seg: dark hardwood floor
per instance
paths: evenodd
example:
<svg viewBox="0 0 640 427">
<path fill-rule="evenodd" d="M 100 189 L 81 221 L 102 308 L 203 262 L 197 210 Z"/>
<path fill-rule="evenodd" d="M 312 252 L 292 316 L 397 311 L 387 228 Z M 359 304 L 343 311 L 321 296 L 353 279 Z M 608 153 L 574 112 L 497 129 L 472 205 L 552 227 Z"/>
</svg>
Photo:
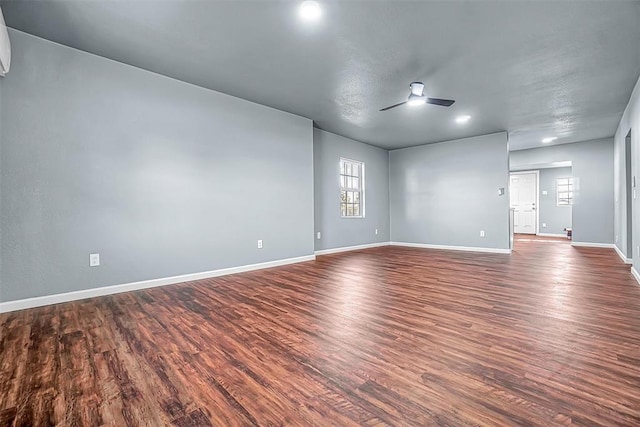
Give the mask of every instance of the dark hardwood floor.
<svg viewBox="0 0 640 427">
<path fill-rule="evenodd" d="M 574 248 L 565 239 L 519 237 L 513 255 L 488 254 L 388 247 L 318 257 L 318 261 L 0 315 L 0 425 L 32 426 L 49 425 L 176 425 L 180 426 L 233 425 L 600 425 L 640 425 L 640 287 L 612 249 Z"/>
</svg>

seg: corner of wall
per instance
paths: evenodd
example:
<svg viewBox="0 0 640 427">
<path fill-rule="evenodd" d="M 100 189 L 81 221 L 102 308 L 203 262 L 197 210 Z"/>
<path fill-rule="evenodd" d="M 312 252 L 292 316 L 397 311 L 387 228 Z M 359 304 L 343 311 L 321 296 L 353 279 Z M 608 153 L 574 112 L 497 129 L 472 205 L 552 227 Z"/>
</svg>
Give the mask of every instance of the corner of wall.
<svg viewBox="0 0 640 427">
<path fill-rule="evenodd" d="M 331 250 L 358 247 L 365 245 L 378 244 L 389 241 L 389 163 L 388 150 L 318 129 L 314 129 L 314 210 L 315 214 L 314 245 L 316 252 L 324 253 Z M 340 191 L 338 183 L 339 158 L 348 158 L 365 162 L 365 192 L 366 216 L 358 219 L 340 217 L 339 202 Z M 317 232 L 321 232 L 321 239 L 317 239 Z M 374 229 L 378 229 L 378 234 L 374 234 Z"/>
</svg>

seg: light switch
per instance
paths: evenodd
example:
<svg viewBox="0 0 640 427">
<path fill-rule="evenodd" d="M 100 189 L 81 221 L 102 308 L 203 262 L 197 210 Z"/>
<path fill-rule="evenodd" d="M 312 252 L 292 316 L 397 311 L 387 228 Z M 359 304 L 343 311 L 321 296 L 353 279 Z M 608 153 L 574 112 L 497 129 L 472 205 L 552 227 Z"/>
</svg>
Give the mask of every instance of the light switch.
<svg viewBox="0 0 640 427">
<path fill-rule="evenodd" d="M 548 191 L 547 190 L 543 190 L 542 193 L 542 195 L 548 195 Z"/>
<path fill-rule="evenodd" d="M 100 257 L 99 253 L 93 253 L 95 254 L 90 254 L 90 267 L 95 267 L 100 266 Z"/>
</svg>

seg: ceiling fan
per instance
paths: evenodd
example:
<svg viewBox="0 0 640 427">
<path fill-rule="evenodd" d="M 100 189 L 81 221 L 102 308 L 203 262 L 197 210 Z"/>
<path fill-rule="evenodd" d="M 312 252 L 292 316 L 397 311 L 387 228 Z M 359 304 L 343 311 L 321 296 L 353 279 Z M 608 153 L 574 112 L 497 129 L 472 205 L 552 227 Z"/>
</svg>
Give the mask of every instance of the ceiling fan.
<svg viewBox="0 0 640 427">
<path fill-rule="evenodd" d="M 412 105 L 421 105 L 426 103 L 429 104 L 442 106 L 446 107 L 450 107 L 455 101 L 446 99 L 434 98 L 429 98 L 424 95 L 424 84 L 421 82 L 412 82 L 410 85 L 411 92 L 408 98 L 408 100 L 382 109 L 379 111 L 386 111 L 391 109 L 405 104 Z"/>
</svg>

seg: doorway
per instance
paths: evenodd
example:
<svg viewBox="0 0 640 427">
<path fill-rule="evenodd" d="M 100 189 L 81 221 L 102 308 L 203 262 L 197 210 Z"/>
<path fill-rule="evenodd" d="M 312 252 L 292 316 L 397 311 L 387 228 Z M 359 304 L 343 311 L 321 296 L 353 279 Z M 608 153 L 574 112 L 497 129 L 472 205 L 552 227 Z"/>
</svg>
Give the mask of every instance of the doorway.
<svg viewBox="0 0 640 427">
<path fill-rule="evenodd" d="M 523 234 L 538 234 L 538 197 L 539 175 L 539 171 L 527 171 L 525 172 L 514 172 L 510 174 L 510 206 L 513 211 L 513 229 L 514 233 Z"/>
</svg>

